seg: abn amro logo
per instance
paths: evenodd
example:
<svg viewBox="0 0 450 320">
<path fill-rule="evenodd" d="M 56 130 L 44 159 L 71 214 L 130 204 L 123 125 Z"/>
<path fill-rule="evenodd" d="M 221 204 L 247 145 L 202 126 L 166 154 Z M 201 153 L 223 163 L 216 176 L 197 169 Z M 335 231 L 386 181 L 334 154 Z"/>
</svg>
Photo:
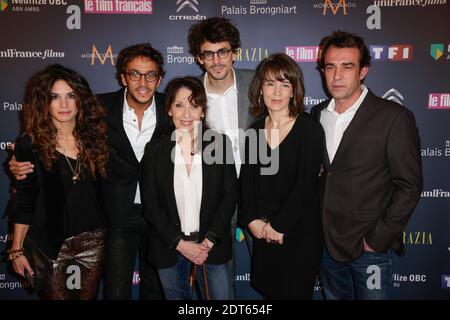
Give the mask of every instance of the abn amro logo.
<svg viewBox="0 0 450 320">
<path fill-rule="evenodd" d="M 7 9 L 8 3 L 9 1 L 7 0 L 0 0 L 0 11 L 2 12 Z"/>
<path fill-rule="evenodd" d="M 430 49 L 430 55 L 435 59 L 433 60 L 438 60 L 444 56 L 445 47 L 444 44 L 431 44 Z M 447 50 L 447 59 L 449 59 L 450 57 L 450 45 L 449 43 Z"/>
</svg>

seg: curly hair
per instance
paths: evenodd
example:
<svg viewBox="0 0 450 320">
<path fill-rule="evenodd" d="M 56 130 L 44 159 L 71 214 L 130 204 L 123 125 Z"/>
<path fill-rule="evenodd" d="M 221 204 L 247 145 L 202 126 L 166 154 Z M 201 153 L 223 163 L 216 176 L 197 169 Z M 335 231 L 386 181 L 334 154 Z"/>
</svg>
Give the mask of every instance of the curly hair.
<svg viewBox="0 0 450 320">
<path fill-rule="evenodd" d="M 288 80 L 292 86 L 293 90 L 293 96 L 289 102 L 289 116 L 294 117 L 301 113 L 303 110 L 304 104 L 303 100 L 305 91 L 302 71 L 295 61 L 287 55 L 283 53 L 275 53 L 262 61 L 257 68 L 256 73 L 251 83 L 249 90 L 249 99 L 253 105 L 250 111 L 254 116 L 261 116 L 267 111 L 267 107 L 262 99 L 261 92 L 264 81 L 269 75 L 274 77 L 278 81 Z"/>
<path fill-rule="evenodd" d="M 156 63 L 158 67 L 158 74 L 160 78 L 163 78 L 165 74 L 164 65 L 164 60 L 163 56 L 160 51 L 154 49 L 150 43 L 142 43 L 140 44 L 133 45 L 125 48 L 120 51 L 116 63 L 116 78 L 120 86 L 124 86 L 122 82 L 121 75 L 127 72 L 126 68 L 128 63 L 137 57 L 145 57 Z"/>
<path fill-rule="evenodd" d="M 105 110 L 91 90 L 87 81 L 78 73 L 59 64 L 52 64 L 33 75 L 27 84 L 24 100 L 23 119 L 25 133 L 29 135 L 34 146 L 37 150 L 40 158 L 46 168 L 50 171 L 58 156 L 56 151 L 57 145 L 57 130 L 54 124 L 50 113 L 51 91 L 56 81 L 63 80 L 74 90 L 77 108 L 76 123 L 73 133 L 79 150 L 78 158 L 82 167 L 87 168 L 93 177 L 99 175 L 106 178 L 106 172 L 105 168 L 109 153 L 106 142 L 107 128 L 105 117 Z"/>
<path fill-rule="evenodd" d="M 200 48 L 203 43 L 207 41 L 212 43 L 225 42 L 229 42 L 234 53 L 241 46 L 239 30 L 232 24 L 231 20 L 221 17 L 212 17 L 190 26 L 188 38 L 189 50 L 192 56 L 197 57 L 201 53 Z"/>
<path fill-rule="evenodd" d="M 371 57 L 367 47 L 364 42 L 363 38 L 351 33 L 346 32 L 337 30 L 332 33 L 332 34 L 325 37 L 321 40 L 320 45 L 321 50 L 319 64 L 319 69 L 324 69 L 325 65 L 325 56 L 329 48 L 333 46 L 339 48 L 355 48 L 359 50 L 360 54 L 359 60 L 360 64 L 360 68 L 369 67 L 371 62 Z"/>
</svg>

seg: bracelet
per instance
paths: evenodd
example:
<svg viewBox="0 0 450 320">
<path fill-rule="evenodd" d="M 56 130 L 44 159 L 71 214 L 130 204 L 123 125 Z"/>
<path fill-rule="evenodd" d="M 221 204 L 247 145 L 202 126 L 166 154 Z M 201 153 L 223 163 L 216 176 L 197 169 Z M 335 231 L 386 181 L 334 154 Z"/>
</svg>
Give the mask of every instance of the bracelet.
<svg viewBox="0 0 450 320">
<path fill-rule="evenodd" d="M 13 250 L 15 249 L 9 249 L 5 252 L 9 254 L 20 253 L 18 252 L 24 253 L 24 249 L 23 247 L 21 248 Z"/>
<path fill-rule="evenodd" d="M 7 258 L 8 261 L 11 261 L 19 257 L 24 255 L 23 252 L 19 252 L 15 253 L 10 253 Z"/>
</svg>

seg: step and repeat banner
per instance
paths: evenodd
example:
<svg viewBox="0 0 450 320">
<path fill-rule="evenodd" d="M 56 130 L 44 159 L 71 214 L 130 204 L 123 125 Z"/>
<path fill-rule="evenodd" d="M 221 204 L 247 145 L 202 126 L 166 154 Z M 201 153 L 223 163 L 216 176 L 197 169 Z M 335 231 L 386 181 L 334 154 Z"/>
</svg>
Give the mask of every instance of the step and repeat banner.
<svg viewBox="0 0 450 320">
<path fill-rule="evenodd" d="M 414 111 L 421 138 L 424 180 L 422 197 L 403 235 L 407 255 L 395 259 L 394 272 L 395 296 L 399 299 L 450 299 L 450 25 L 450 0 L 349 0 L 131 0 L 0 0 L 0 161 L 3 165 L 0 175 L 0 207 L 3 213 L 0 222 L 0 251 L 4 252 L 10 239 L 7 215 L 11 189 L 11 180 L 7 173 L 8 147 L 17 137 L 20 131 L 20 114 L 26 80 L 36 71 L 51 63 L 61 63 L 76 70 L 86 77 L 96 93 L 118 90 L 114 65 L 120 48 L 137 43 L 149 42 L 165 55 L 166 76 L 161 87 L 161 91 L 172 77 L 198 74 L 202 72 L 188 52 L 187 35 L 190 24 L 215 15 L 231 18 L 241 32 L 242 47 L 235 68 L 255 68 L 260 61 L 272 53 L 285 52 L 298 62 L 304 73 L 306 89 L 305 103 L 307 111 L 314 105 L 327 98 L 317 66 L 318 45 L 322 37 L 338 29 L 356 33 L 364 37 L 372 55 L 373 62 L 365 83 L 377 95 L 396 101 Z M 257 299 L 261 297 L 250 287 L 250 262 L 242 231 L 238 230 L 236 238 L 237 283 L 237 297 L 241 299 Z M 27 288 L 27 284 L 14 275 L 3 259 L 0 263 L 0 299 L 37 299 Z M 133 279 L 135 298 L 139 279 L 137 271 Z M 314 297 L 321 299 L 319 283 Z"/>
</svg>

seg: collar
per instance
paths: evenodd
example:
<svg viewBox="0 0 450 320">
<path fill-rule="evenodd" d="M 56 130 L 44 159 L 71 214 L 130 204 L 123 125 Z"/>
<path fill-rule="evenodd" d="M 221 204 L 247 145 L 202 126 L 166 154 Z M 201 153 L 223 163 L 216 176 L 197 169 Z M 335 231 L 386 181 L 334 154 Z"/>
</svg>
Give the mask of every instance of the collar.
<svg viewBox="0 0 450 320">
<path fill-rule="evenodd" d="M 221 94 L 209 93 L 206 84 L 208 74 L 209 73 L 205 72 L 203 81 L 206 93 L 208 95 L 224 96 L 229 93 L 229 91 L 234 90 L 238 91 L 237 90 L 236 73 L 233 67 L 231 70 L 233 74 L 233 84 L 228 89 L 227 88 L 223 94 Z"/>
<path fill-rule="evenodd" d="M 134 109 L 129 106 L 126 97 L 127 93 L 127 89 L 126 87 L 124 91 L 123 114 L 126 114 L 132 112 L 134 115 Z M 144 111 L 144 115 L 150 112 L 154 112 L 156 109 L 155 94 L 152 98 L 152 101 L 148 108 Z"/>
<path fill-rule="evenodd" d="M 356 101 L 344 112 L 341 114 L 348 114 L 356 111 L 359 107 L 366 96 L 368 92 L 368 89 L 365 85 L 361 84 L 361 86 L 362 92 Z M 329 113 L 330 112 L 334 114 L 338 114 L 335 110 L 335 99 L 333 98 L 328 105 L 326 109 Z"/>
</svg>

